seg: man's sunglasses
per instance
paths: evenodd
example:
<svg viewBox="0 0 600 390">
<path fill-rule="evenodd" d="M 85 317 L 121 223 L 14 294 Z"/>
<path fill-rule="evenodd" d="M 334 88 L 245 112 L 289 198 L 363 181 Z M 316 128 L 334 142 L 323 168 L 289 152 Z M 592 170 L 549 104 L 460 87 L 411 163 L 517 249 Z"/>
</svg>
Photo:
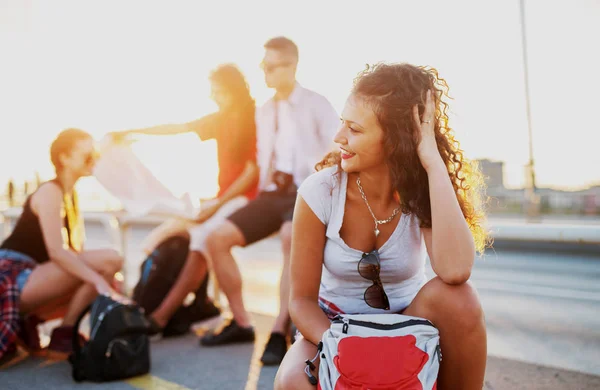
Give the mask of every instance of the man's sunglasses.
<svg viewBox="0 0 600 390">
<path fill-rule="evenodd" d="M 367 288 L 364 294 L 364 300 L 370 307 L 387 310 L 390 310 L 389 300 L 387 295 L 384 290 L 380 277 L 380 258 L 377 250 L 374 250 L 368 253 L 363 253 L 362 257 L 358 264 L 358 273 L 364 278 L 374 283 L 368 288 Z"/>
<path fill-rule="evenodd" d="M 289 62 L 283 62 L 275 64 L 265 64 L 263 61 L 260 66 L 262 70 L 266 73 L 271 73 L 279 69 L 277 68 L 290 66 L 293 63 Z"/>
</svg>

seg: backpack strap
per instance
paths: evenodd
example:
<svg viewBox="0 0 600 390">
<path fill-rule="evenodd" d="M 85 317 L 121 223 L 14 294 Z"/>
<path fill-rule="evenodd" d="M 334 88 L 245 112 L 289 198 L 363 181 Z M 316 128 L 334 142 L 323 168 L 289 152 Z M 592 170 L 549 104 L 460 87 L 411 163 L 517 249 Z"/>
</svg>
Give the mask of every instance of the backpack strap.
<svg viewBox="0 0 600 390">
<path fill-rule="evenodd" d="M 75 355 L 75 359 L 78 360 L 81 353 L 81 349 L 79 337 L 79 330 L 80 324 L 83 319 L 87 313 L 91 310 L 92 304 L 90 304 L 82 312 L 77 319 L 75 323 L 74 328 L 72 339 L 72 343 L 73 349 Z"/>
<path fill-rule="evenodd" d="M 317 352 L 314 358 L 305 360 L 305 362 L 306 366 L 304 370 L 306 374 L 308 377 L 309 382 L 314 386 L 315 386 L 319 383 L 318 382 L 317 378 L 310 372 L 315 370 L 316 368 L 317 367 L 313 364 L 318 359 L 323 347 L 323 343 L 321 340 L 317 346 Z"/>
<path fill-rule="evenodd" d="M 92 305 L 91 304 L 84 309 L 75 322 L 73 334 L 72 338 L 73 354 L 69 357 L 69 361 L 72 366 L 72 377 L 76 382 L 80 382 L 85 379 L 83 368 L 81 364 L 81 347 L 79 343 L 79 327 L 81 322 L 83 318 L 91 309 Z"/>
</svg>

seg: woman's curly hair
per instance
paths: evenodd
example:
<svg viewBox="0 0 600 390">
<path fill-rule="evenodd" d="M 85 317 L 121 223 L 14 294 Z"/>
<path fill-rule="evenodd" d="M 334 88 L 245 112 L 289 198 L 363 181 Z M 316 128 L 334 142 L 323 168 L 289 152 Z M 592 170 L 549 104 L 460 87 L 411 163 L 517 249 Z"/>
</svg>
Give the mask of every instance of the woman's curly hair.
<svg viewBox="0 0 600 390">
<path fill-rule="evenodd" d="M 434 130 L 438 149 L 447 169 L 461 209 L 473 235 L 476 248 L 481 253 L 488 244 L 488 235 L 484 225 L 484 182 L 476 163 L 466 158 L 448 123 L 448 85 L 435 68 L 416 66 L 404 63 L 396 64 L 381 63 L 366 67 L 355 79 L 352 94 L 360 98 L 373 109 L 380 125 L 385 132 L 384 145 L 392 177 L 392 182 L 399 195 L 403 212 L 415 214 L 421 222 L 421 227 L 431 227 L 432 223 L 428 178 L 417 153 L 417 147 L 420 140 L 420 130 L 415 124 L 413 110 L 414 105 L 418 105 L 420 116 L 424 111 L 427 90 L 431 90 L 436 108 Z M 316 167 L 317 171 L 329 166 L 340 164 L 340 156 L 338 152 L 329 153 Z"/>
</svg>

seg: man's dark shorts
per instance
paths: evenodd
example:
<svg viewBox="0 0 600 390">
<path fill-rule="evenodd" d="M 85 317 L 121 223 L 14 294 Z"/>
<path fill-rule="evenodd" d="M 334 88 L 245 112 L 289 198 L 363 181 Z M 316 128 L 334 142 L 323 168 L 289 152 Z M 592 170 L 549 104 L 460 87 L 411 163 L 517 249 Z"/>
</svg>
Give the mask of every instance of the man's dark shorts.
<svg viewBox="0 0 600 390">
<path fill-rule="evenodd" d="M 292 220 L 297 193 L 295 189 L 287 192 L 260 192 L 257 197 L 245 206 L 227 218 L 239 228 L 245 238 L 246 246 L 267 237 L 272 234 L 280 230 L 283 223 Z"/>
</svg>

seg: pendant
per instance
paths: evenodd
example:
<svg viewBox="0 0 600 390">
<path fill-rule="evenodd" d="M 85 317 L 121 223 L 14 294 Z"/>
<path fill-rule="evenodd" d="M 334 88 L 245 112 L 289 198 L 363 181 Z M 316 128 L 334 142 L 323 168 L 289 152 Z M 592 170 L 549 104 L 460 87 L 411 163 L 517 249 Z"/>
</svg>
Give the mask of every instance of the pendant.
<svg viewBox="0 0 600 390">
<path fill-rule="evenodd" d="M 375 232 L 375 235 L 377 238 L 380 233 L 379 229 L 377 227 L 374 232 Z"/>
</svg>

